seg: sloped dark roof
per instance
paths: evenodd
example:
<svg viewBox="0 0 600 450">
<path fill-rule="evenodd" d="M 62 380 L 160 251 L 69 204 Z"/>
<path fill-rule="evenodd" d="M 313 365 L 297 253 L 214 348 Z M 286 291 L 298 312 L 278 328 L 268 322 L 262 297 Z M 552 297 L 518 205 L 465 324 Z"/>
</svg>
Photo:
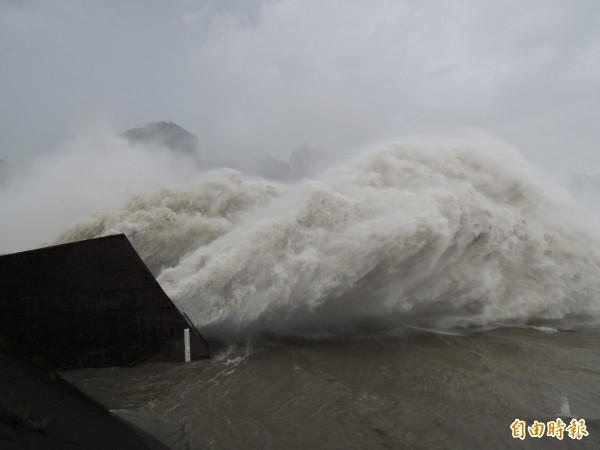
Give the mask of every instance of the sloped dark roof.
<svg viewBox="0 0 600 450">
<path fill-rule="evenodd" d="M 68 368 L 128 365 L 151 358 L 183 361 L 183 330 L 191 327 L 192 343 L 192 359 L 208 356 L 208 349 L 201 337 L 178 310 L 157 282 L 125 236 L 121 234 L 0 256 L 0 342 L 13 351 L 56 368 Z"/>
</svg>

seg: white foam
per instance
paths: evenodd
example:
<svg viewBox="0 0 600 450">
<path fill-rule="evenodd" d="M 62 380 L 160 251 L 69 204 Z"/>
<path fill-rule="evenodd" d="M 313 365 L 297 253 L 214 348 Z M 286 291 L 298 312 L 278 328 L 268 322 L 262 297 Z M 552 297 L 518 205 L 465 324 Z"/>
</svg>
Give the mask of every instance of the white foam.
<svg viewBox="0 0 600 450">
<path fill-rule="evenodd" d="M 205 333 L 222 337 L 246 337 L 263 332 L 318 335 L 369 329 L 391 329 L 408 326 L 442 330 L 510 324 L 550 325 L 596 321 L 600 315 L 600 242 L 597 235 L 585 226 L 568 196 L 545 184 L 517 153 L 496 145 L 473 147 L 461 143 L 434 141 L 392 146 L 373 152 L 344 167 L 327 179 L 278 188 L 258 181 L 245 180 L 228 172 L 216 174 L 210 184 L 177 191 L 164 191 L 132 201 L 126 210 L 95 218 L 63 234 L 60 241 L 116 231 L 126 232 L 143 256 L 154 267 L 170 264 L 157 278 L 166 291 Z"/>
<path fill-rule="evenodd" d="M 560 415 L 564 417 L 567 417 L 572 416 L 568 399 L 563 393 L 561 396 L 561 400 Z"/>
</svg>

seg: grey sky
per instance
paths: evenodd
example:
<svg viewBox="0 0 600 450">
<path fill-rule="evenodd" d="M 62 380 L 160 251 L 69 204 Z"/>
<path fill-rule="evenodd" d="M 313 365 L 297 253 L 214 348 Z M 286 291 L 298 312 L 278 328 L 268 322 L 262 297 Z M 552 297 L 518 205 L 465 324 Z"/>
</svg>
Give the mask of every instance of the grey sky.
<svg viewBox="0 0 600 450">
<path fill-rule="evenodd" d="M 597 118 L 600 105 L 600 3 L 596 0 L 509 0 L 487 1 L 463 0 L 393 0 L 167 1 L 31 0 L 23 2 L 0 0 L 0 158 L 16 160 L 55 149 L 84 123 L 98 117 L 109 118 L 118 132 L 153 120 L 171 119 L 200 136 L 206 151 L 283 155 L 306 141 L 337 152 L 413 132 L 451 131 L 466 127 L 484 129 L 514 143 L 532 162 L 552 172 L 595 171 L 600 165 L 600 129 Z"/>
</svg>

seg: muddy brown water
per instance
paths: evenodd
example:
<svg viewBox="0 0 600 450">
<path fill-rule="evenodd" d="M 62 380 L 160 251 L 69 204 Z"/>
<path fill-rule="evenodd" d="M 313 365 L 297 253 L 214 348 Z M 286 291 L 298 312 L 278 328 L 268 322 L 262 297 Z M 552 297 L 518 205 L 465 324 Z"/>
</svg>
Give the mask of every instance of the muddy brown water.
<svg viewBox="0 0 600 450">
<path fill-rule="evenodd" d="M 388 449 L 575 448 L 600 449 L 600 331 L 592 330 L 563 332 L 549 329 L 506 328 L 460 336 L 418 332 L 405 336 L 325 340 L 270 341 L 259 344 L 244 344 L 218 349 L 213 359 L 179 364 L 152 364 L 134 368 L 92 369 L 64 372 L 67 379 L 105 405 L 114 413 L 148 432 L 173 449 Z M 562 441 L 554 437 L 514 439 L 509 425 L 518 418 L 530 425 L 536 420 L 546 423 L 561 418 L 568 426 L 572 419 L 584 419 L 588 435 L 577 441 L 565 434 Z"/>
</svg>

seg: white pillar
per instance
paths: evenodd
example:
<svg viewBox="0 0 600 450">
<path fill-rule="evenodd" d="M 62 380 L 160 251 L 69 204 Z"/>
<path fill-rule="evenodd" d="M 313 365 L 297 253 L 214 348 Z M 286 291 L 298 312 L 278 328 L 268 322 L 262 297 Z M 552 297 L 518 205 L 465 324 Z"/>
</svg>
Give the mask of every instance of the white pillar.
<svg viewBox="0 0 600 450">
<path fill-rule="evenodd" d="M 184 329 L 184 340 L 185 358 L 185 362 L 189 362 L 191 361 L 191 357 L 190 336 L 190 332 L 189 328 L 185 328 L 187 329 Z"/>
</svg>

